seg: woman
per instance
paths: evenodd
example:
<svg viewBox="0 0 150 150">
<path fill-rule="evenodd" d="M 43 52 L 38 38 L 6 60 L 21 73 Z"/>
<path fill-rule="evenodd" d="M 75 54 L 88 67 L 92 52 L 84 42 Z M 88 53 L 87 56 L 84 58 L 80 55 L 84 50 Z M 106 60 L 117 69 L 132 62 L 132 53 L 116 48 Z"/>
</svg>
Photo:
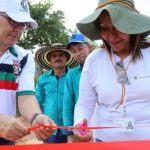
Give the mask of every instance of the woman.
<svg viewBox="0 0 150 150">
<path fill-rule="evenodd" d="M 135 9 L 133 0 L 99 0 L 98 6 L 93 13 L 78 23 L 77 26 L 80 32 L 92 40 L 102 39 L 105 48 L 99 48 L 89 55 L 84 65 L 80 82 L 79 98 L 75 110 L 75 125 L 84 124 L 82 125 L 87 126 L 94 109 L 96 103 L 99 103 L 98 120 L 99 127 L 111 127 L 109 128 L 100 129 L 95 133 L 96 141 L 116 141 L 139 140 L 145 140 L 150 139 L 150 129 L 145 127 L 150 125 L 150 96 L 149 92 L 150 86 L 150 44 L 145 39 L 150 33 L 150 17 L 139 14 L 137 10 Z M 92 136 L 91 132 L 87 131 L 84 135 L 75 132 L 76 137 L 81 141 L 86 141 L 90 140 Z M 129 123 L 132 128 L 127 128 Z"/>
</svg>

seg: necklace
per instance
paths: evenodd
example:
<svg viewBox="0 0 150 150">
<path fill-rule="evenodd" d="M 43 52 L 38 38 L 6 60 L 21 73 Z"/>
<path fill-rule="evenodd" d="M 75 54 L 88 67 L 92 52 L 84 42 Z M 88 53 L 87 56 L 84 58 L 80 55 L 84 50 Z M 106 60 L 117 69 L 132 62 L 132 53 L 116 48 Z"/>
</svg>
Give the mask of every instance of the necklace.
<svg viewBox="0 0 150 150">
<path fill-rule="evenodd" d="M 116 109 L 121 105 L 123 104 L 126 93 L 126 89 L 125 84 L 126 84 L 130 85 L 129 80 L 127 75 L 127 71 L 129 66 L 131 63 L 132 57 L 126 68 L 124 67 L 122 59 L 119 63 L 114 64 L 115 61 L 114 60 L 112 57 L 112 53 L 111 56 L 109 53 L 109 57 L 113 66 L 113 67 L 115 70 L 118 80 L 119 83 L 121 83 L 121 97 L 119 101 L 119 104 L 116 108 Z"/>
<path fill-rule="evenodd" d="M 126 84 L 125 80 L 120 80 L 121 86 L 121 95 L 118 106 L 117 105 L 116 109 L 120 108 L 118 107 L 123 104 L 126 93 L 126 89 L 125 84 Z M 127 78 L 127 72 L 128 68 L 132 61 L 136 51 L 137 46 L 139 39 L 140 36 L 138 34 L 137 38 L 134 50 L 130 60 L 126 68 L 124 67 L 123 69 L 124 73 L 126 76 Z M 118 71 L 117 71 L 115 66 L 116 66 L 114 63 L 113 59 L 112 55 L 113 57 L 113 52 L 111 48 L 111 53 L 108 52 L 107 47 L 104 42 L 105 48 L 106 46 L 107 53 L 112 64 L 114 69 L 115 69 L 115 71 L 119 79 L 120 75 Z M 126 114 L 126 110 L 124 110 L 125 112 Z M 122 62 L 124 61 L 122 60 L 121 60 Z"/>
</svg>

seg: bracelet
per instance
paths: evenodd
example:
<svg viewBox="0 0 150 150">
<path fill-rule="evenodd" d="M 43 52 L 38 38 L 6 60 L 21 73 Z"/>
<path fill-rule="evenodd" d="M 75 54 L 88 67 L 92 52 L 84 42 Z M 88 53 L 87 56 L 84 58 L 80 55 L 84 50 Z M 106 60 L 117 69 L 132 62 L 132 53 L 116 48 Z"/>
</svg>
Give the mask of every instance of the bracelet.
<svg viewBox="0 0 150 150">
<path fill-rule="evenodd" d="M 42 114 L 44 113 L 37 113 L 33 114 L 33 115 L 30 120 L 31 125 L 35 119 L 38 115 Z"/>
</svg>

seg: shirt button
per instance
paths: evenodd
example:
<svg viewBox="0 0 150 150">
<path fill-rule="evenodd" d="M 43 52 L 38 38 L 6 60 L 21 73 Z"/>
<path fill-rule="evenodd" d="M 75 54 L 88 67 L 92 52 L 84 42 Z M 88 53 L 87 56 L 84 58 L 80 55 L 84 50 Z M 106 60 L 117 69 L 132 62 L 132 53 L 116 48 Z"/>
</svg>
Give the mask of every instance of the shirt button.
<svg viewBox="0 0 150 150">
<path fill-rule="evenodd" d="M 137 80 L 137 76 L 136 77 L 135 75 L 134 80 Z"/>
</svg>

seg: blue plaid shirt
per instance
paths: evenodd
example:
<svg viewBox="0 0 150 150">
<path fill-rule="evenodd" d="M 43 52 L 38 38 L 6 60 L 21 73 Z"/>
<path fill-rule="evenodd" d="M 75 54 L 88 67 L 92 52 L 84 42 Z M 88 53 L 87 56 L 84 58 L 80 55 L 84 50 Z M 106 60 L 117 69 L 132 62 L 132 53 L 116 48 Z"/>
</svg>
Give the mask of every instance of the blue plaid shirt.
<svg viewBox="0 0 150 150">
<path fill-rule="evenodd" d="M 55 123 L 59 126 L 63 126 L 63 102 L 64 90 L 64 86 L 66 75 L 66 73 L 65 73 L 60 77 L 59 78 L 54 74 L 53 69 L 50 69 L 50 70 L 41 75 L 38 80 L 36 84 L 36 97 L 42 110 L 44 114 L 48 116 L 55 121 Z"/>
</svg>

